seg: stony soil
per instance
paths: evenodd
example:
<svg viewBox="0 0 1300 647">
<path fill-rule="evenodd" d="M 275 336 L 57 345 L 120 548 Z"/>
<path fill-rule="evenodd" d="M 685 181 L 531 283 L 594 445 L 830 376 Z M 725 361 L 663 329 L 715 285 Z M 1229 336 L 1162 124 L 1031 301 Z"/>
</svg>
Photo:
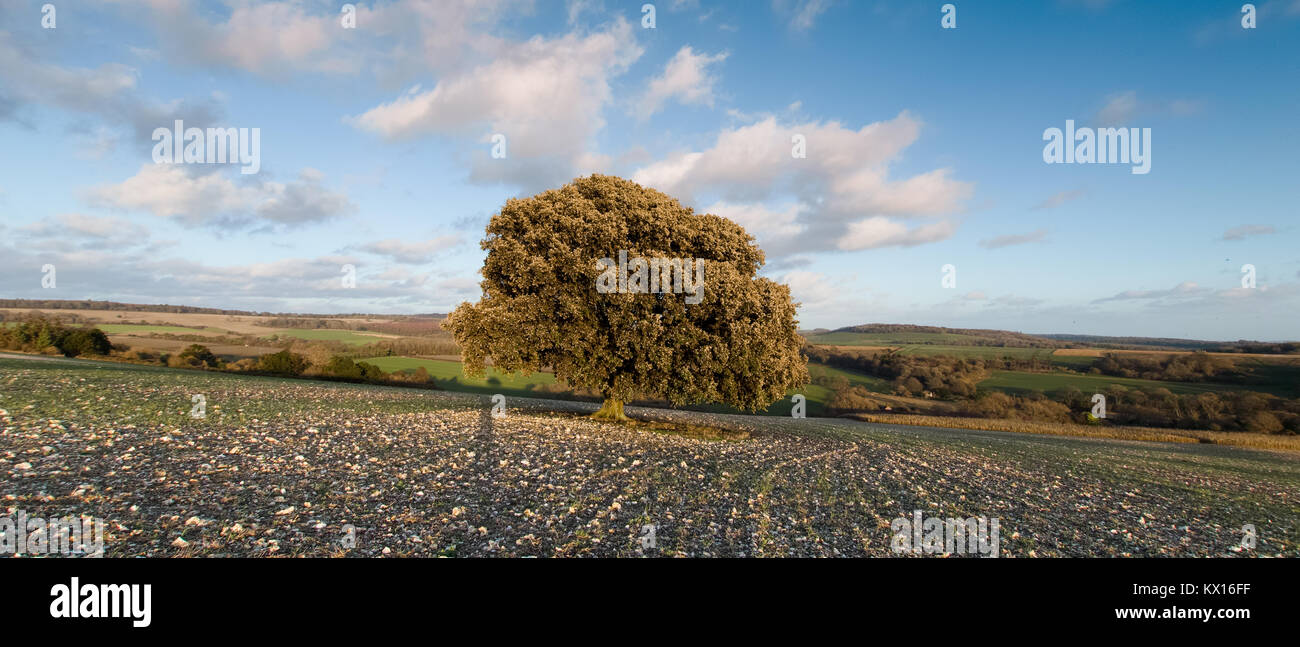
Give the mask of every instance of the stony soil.
<svg viewBox="0 0 1300 647">
<path fill-rule="evenodd" d="M 711 440 L 584 419 L 592 404 L 509 397 L 505 417 L 493 418 L 488 397 L 106 364 L 0 358 L 0 515 L 25 510 L 29 516 L 91 515 L 108 521 L 105 554 L 115 556 L 892 556 L 890 522 L 920 509 L 926 517 L 997 517 L 1002 557 L 1093 556 L 1300 556 L 1300 454 L 1215 446 L 1104 440 L 867 424 L 849 420 L 754 417 L 629 408 L 629 416 L 710 425 L 749 433 L 743 440 Z M 1257 548 L 1242 549 L 1243 524 L 1256 526 Z M 205 417 L 191 417 L 195 393 L 205 397 Z M 654 547 L 644 546 L 647 526 L 654 525 Z"/>
</svg>

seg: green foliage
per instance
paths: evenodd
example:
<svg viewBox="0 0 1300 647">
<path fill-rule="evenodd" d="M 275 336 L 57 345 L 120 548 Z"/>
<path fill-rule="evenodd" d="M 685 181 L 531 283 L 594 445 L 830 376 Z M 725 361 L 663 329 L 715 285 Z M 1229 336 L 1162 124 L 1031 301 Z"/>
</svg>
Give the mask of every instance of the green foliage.
<svg viewBox="0 0 1300 647">
<path fill-rule="evenodd" d="M 387 372 L 378 364 L 365 361 L 356 361 L 344 356 L 333 356 L 325 366 L 323 372 L 326 376 L 377 383 L 431 385 L 433 381 L 427 369 L 421 365 L 412 370 L 408 369 L 404 370 L 396 369 L 392 372 Z"/>
<path fill-rule="evenodd" d="M 1238 378 L 1242 376 L 1233 359 L 1198 351 L 1193 353 L 1161 356 L 1155 355 L 1124 355 L 1109 353 L 1096 361 L 1094 365 L 1102 374 L 1121 377 L 1183 382 L 1198 382 Z"/>
<path fill-rule="evenodd" d="M 222 361 L 207 347 L 199 344 L 191 344 L 180 353 L 177 357 L 184 363 L 191 366 L 204 367 L 219 367 Z"/>
<path fill-rule="evenodd" d="M 324 368 L 324 373 L 331 376 L 352 379 L 359 379 L 363 376 L 361 370 L 351 358 L 336 355 L 331 358 Z"/>
<path fill-rule="evenodd" d="M 754 411 L 784 397 L 788 389 L 809 382 L 788 287 L 755 275 L 765 258 L 743 227 L 712 214 L 696 214 L 667 195 L 615 177 L 594 175 L 530 198 L 509 200 L 488 225 L 482 301 L 462 304 L 444 324 L 461 346 L 467 375 L 482 375 L 488 357 L 500 371 L 531 373 L 550 366 L 558 379 L 573 387 L 595 391 L 610 400 L 627 401 L 637 397 L 664 399 L 675 405 L 714 402 Z M 685 258 L 705 259 L 703 302 L 687 305 L 684 294 L 599 293 L 595 287 L 602 272 L 597 260 L 616 257 L 626 249 L 628 259 Z"/>
<path fill-rule="evenodd" d="M 35 315 L 13 325 L 0 327 L 0 348 L 33 352 L 57 351 L 67 356 L 90 355 L 107 355 L 111 350 L 111 344 L 106 335 L 97 328 L 71 328 L 57 321 Z"/>
<path fill-rule="evenodd" d="M 100 329 L 75 329 L 69 331 L 56 341 L 56 346 L 67 356 L 71 357 L 81 355 L 108 355 L 113 347 L 106 335 Z"/>
<path fill-rule="evenodd" d="M 278 352 L 261 356 L 257 366 L 258 370 L 278 374 L 294 376 L 300 375 L 311 365 L 304 356 L 290 351 L 286 349 Z"/>
<path fill-rule="evenodd" d="M 365 380 L 375 382 L 382 381 L 388 378 L 388 374 L 376 365 L 365 362 L 357 362 L 356 367 L 361 378 Z"/>
<path fill-rule="evenodd" d="M 1001 360 L 939 356 L 906 355 L 812 346 L 805 349 L 810 360 L 844 369 L 856 371 L 891 381 L 893 392 L 903 395 L 922 397 L 928 394 L 939 399 L 957 399 L 974 397 L 976 385 L 988 375 L 987 365 Z"/>
<path fill-rule="evenodd" d="M 1071 418 L 1071 410 L 1065 405 L 1037 394 L 1026 397 L 1008 395 L 1000 392 L 986 392 L 976 399 L 962 404 L 963 413 L 977 417 L 1045 421 L 1046 422 L 1069 422 Z"/>
</svg>

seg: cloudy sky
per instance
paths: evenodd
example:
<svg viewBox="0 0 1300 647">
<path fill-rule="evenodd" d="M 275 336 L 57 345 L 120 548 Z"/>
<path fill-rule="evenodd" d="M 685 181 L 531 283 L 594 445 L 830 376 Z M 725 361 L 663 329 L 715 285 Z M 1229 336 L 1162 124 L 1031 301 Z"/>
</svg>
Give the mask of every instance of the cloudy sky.
<svg viewBox="0 0 1300 647">
<path fill-rule="evenodd" d="M 1257 2 L 1256 29 L 1242 29 L 1240 3 L 1055 0 L 1033 3 L 956 2 L 956 29 L 942 29 L 941 2 L 846 0 L 660 0 L 650 29 L 640 0 L 442 0 L 356 3 L 355 29 L 344 28 L 340 1 L 56 0 L 52 30 L 40 1 L 0 1 L 0 297 L 95 299 L 300 312 L 443 312 L 477 296 L 483 226 L 508 197 L 532 194 L 594 171 L 625 176 L 745 225 L 769 254 L 764 274 L 792 286 L 805 328 L 888 322 L 1070 333 L 1268 340 L 1300 338 L 1300 255 L 1297 202 L 1300 184 L 1300 0 Z M 1134 175 L 1127 164 L 1046 164 L 1043 134 L 1069 120 L 1080 126 L 1151 128 L 1151 172 Z M 188 127 L 260 128 L 260 170 L 244 175 L 238 165 L 154 163 L 152 133 L 178 119 Z M 1244 264 L 1256 267 L 1256 288 L 1241 288 Z M 491 157 L 496 133 L 506 135 L 506 159 Z M 357 267 L 356 288 L 341 285 L 344 264 Z M 44 265 L 56 266 L 56 288 L 42 288 Z M 944 265 L 955 267 L 955 288 L 941 285 Z M 806 141 L 806 157 L 791 156 L 795 135 Z"/>
</svg>

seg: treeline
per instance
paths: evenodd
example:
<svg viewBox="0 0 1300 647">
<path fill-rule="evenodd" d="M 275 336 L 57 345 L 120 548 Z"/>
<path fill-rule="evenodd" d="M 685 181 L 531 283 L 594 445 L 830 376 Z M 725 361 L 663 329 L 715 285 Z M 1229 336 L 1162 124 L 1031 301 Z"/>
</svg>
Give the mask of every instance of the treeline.
<svg viewBox="0 0 1300 647">
<path fill-rule="evenodd" d="M 0 299 L 0 308 L 25 308 L 116 311 L 156 312 L 194 314 L 251 315 L 259 314 L 248 311 L 186 306 L 179 306 L 160 304 L 134 304 L 106 301 L 84 300 L 48 300 L 26 299 Z"/>
<path fill-rule="evenodd" d="M 337 319 L 309 317 L 290 317 L 280 316 L 271 318 L 266 318 L 255 321 L 254 325 L 280 329 L 325 329 L 356 330 L 359 323 Z"/>
<path fill-rule="evenodd" d="M 286 349 L 252 358 L 244 358 L 228 363 L 202 344 L 192 344 L 177 354 L 157 353 L 140 350 L 121 351 L 116 357 L 135 363 L 159 364 L 175 368 L 207 369 L 289 377 L 321 378 L 329 380 L 403 386 L 415 386 L 434 389 L 438 388 L 423 366 L 414 371 L 385 372 L 377 366 L 366 362 L 357 362 L 348 357 L 334 356 L 320 364 L 315 364 L 305 355 Z"/>
<path fill-rule="evenodd" d="M 1235 342 L 1225 342 L 1172 338 L 1124 337 L 1060 334 L 1049 334 L 1042 337 L 1094 348 L 1120 350 L 1169 350 L 1202 351 L 1228 353 L 1279 354 L 1300 354 L 1300 342 L 1263 342 L 1247 340 L 1239 340 Z"/>
<path fill-rule="evenodd" d="M 1247 391 L 1206 392 L 1194 394 L 1175 394 L 1164 388 L 1146 389 L 1128 389 L 1120 385 L 1113 385 L 1102 391 L 1107 403 L 1107 421 L 1123 425 L 1233 431 L 1249 431 L 1263 433 L 1300 433 L 1300 400 L 1290 400 L 1263 393 Z M 1073 401 L 1078 408 L 1090 407 L 1091 396 L 1079 393 L 1077 389 L 1067 389 L 1065 393 L 1057 394 L 1060 399 Z"/>
<path fill-rule="evenodd" d="M 75 310 L 127 311 L 196 314 L 211 314 L 268 317 L 339 318 L 412 317 L 422 317 L 443 318 L 445 314 L 433 313 L 410 315 L 390 315 L 359 313 L 325 314 L 309 313 L 286 313 L 264 312 L 164 304 L 135 304 L 107 301 L 83 300 L 4 299 L 0 299 L 0 308 L 66 309 Z"/>
<path fill-rule="evenodd" d="M 111 343 L 105 334 L 98 329 L 73 328 L 51 319 L 33 317 L 0 328 L 0 348 L 46 354 L 60 354 L 70 357 L 85 355 L 109 355 L 112 349 Z"/>
<path fill-rule="evenodd" d="M 375 323 L 364 324 L 360 329 L 369 331 L 406 336 L 428 336 L 442 334 L 447 335 L 450 340 L 450 334 L 442 331 L 441 322 L 446 318 L 422 317 L 411 317 L 411 318 Z"/>
<path fill-rule="evenodd" d="M 445 334 L 434 338 L 408 338 L 384 340 L 359 346 L 354 346 L 339 354 L 355 358 L 360 357 L 401 356 L 460 355 L 460 349 L 451 336 Z"/>
<path fill-rule="evenodd" d="M 1009 394 L 998 391 L 980 390 L 976 387 L 993 369 L 1022 370 L 1029 360 L 886 354 L 813 346 L 803 348 L 808 360 L 889 380 L 893 394 L 945 400 L 949 403 L 889 402 L 861 386 L 851 386 L 844 377 L 820 377 L 813 381 L 836 392 L 827 404 L 834 414 L 885 410 L 1052 422 L 1067 422 L 1268 433 L 1300 433 L 1300 399 L 1287 399 L 1253 391 L 1228 391 L 1176 395 L 1166 388 L 1132 389 L 1113 384 L 1104 390 L 1107 416 L 1102 420 L 1092 416 L 1093 394 L 1071 387 L 1044 393 Z M 1242 379 L 1231 359 L 1196 353 L 1162 358 L 1123 355 L 1103 357 L 1096 363 L 1118 376 L 1171 381 L 1190 381 Z"/>
<path fill-rule="evenodd" d="M 866 324 L 837 329 L 833 332 L 867 333 L 874 334 L 901 333 L 924 333 L 962 335 L 969 338 L 962 341 L 963 345 L 985 346 L 1030 347 L 1053 348 L 1069 346 L 1044 337 L 1011 331 L 988 329 L 967 329 L 901 324 Z M 908 341 L 917 344 L 945 344 L 941 339 L 932 342 L 922 341 Z"/>
<path fill-rule="evenodd" d="M 1049 361 L 1032 358 L 963 358 L 941 355 L 906 355 L 868 350 L 834 349 L 822 346 L 805 346 L 803 350 L 811 361 L 839 368 L 853 370 L 891 381 L 893 392 L 899 395 L 948 399 L 972 398 L 976 393 L 976 385 L 988 377 L 991 370 L 1045 371 L 1051 368 Z M 835 389 L 835 384 L 822 384 Z"/>
<path fill-rule="evenodd" d="M 1233 353 L 1270 354 L 1300 354 L 1300 342 L 1258 342 L 1242 340 L 1237 342 L 1223 344 L 1214 348 L 1214 352 Z"/>
<path fill-rule="evenodd" d="M 382 322 L 341 319 L 298 317 L 275 317 L 254 322 L 256 325 L 279 329 L 328 329 L 375 332 L 408 336 L 427 336 L 443 334 L 450 340 L 450 335 L 442 331 L 440 323 L 443 319 L 430 317 L 404 317 Z"/>
<path fill-rule="evenodd" d="M 1111 376 L 1155 380 L 1185 382 L 1226 381 L 1239 379 L 1246 376 L 1232 359 L 1212 355 L 1203 351 L 1187 354 L 1159 356 L 1143 355 L 1125 355 L 1109 353 L 1098 359 L 1092 366 L 1100 373 Z"/>
</svg>

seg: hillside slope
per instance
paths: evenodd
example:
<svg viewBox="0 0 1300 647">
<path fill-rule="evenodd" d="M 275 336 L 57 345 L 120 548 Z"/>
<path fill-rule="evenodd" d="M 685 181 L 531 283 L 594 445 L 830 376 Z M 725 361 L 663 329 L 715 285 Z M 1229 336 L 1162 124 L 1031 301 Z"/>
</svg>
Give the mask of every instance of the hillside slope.
<svg viewBox="0 0 1300 647">
<path fill-rule="evenodd" d="M 987 516 L 1000 518 L 1003 556 L 1234 555 L 1244 522 L 1259 528 L 1258 554 L 1294 554 L 1300 534 L 1293 506 L 1300 494 L 1300 461 L 1292 454 L 1200 445 L 1172 445 L 864 424 L 845 420 L 772 418 L 629 409 L 640 416 L 717 425 L 749 433 L 745 440 L 711 441 L 596 422 L 563 412 L 589 412 L 595 405 L 509 397 L 506 418 L 492 418 L 487 397 L 96 363 L 0 359 L 0 466 L 10 504 L 42 517 L 85 513 L 106 517 L 108 556 L 233 555 L 499 555 L 890 556 L 890 521 L 916 512 L 947 517 Z M 193 395 L 205 395 L 206 417 L 191 418 Z M 354 549 L 339 547 L 346 525 L 357 529 Z M 655 525 L 655 547 L 642 549 L 645 526 Z"/>
</svg>

